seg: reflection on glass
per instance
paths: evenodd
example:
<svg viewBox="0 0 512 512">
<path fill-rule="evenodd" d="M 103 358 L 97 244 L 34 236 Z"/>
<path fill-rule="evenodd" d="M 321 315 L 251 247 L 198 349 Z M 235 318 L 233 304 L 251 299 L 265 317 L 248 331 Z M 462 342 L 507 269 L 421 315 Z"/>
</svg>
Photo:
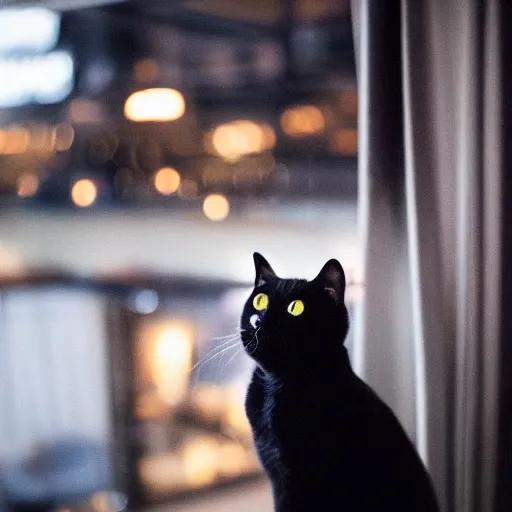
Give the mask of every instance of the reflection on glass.
<svg viewBox="0 0 512 512">
<path fill-rule="evenodd" d="M 108 8 L 69 9 L 41 16 L 28 10 L 12 19 L 10 9 L 0 9 L 0 104 L 20 107 L 3 109 L 0 127 L 0 273 L 7 283 L 17 279 L 51 281 L 58 271 L 108 288 L 120 303 L 110 311 L 105 346 L 95 347 L 94 336 L 80 337 L 99 323 L 86 313 L 68 312 L 80 293 L 59 302 L 55 313 L 46 310 L 47 302 L 33 308 L 28 320 L 18 318 L 9 334 L 2 325 L 2 339 L 11 336 L 8 353 L 0 348 L 0 388 L 8 371 L 14 387 L 0 390 L 0 407 L 9 406 L 0 417 L 0 443 L 11 449 L 24 430 L 47 447 L 42 451 L 31 441 L 20 453 L 30 461 L 50 460 L 40 454 L 62 453 L 60 428 L 69 422 L 69 430 L 86 437 L 80 426 L 100 426 L 94 403 L 113 392 L 112 416 L 100 418 L 115 430 L 113 437 L 98 436 L 101 451 L 107 446 L 121 459 L 117 473 L 126 493 L 140 494 L 149 501 L 261 474 L 244 408 L 244 393 L 253 367 L 233 333 L 254 278 L 251 255 L 256 250 L 268 253 L 288 274 L 306 276 L 328 257 L 338 257 L 350 268 L 355 266 L 355 201 L 357 194 L 357 95 L 350 34 L 349 2 L 307 0 L 286 13 L 245 2 L 231 2 L 228 10 L 217 1 L 197 2 L 111 2 Z M 94 360 L 108 368 L 104 382 L 88 366 Z M 46 439 L 42 434 L 54 420 L 57 434 Z M 347 297 L 360 297 L 362 289 L 348 288 Z M 25 298 L 17 305 L 24 311 L 33 301 Z M 5 458 L 0 452 L 0 481 Z M 70 450 L 79 453 L 83 439 Z M 98 495 L 93 501 L 99 508 L 103 502 Z M 280 26 L 287 25 L 285 42 Z M 50 327 L 38 328 L 43 319 Z"/>
</svg>

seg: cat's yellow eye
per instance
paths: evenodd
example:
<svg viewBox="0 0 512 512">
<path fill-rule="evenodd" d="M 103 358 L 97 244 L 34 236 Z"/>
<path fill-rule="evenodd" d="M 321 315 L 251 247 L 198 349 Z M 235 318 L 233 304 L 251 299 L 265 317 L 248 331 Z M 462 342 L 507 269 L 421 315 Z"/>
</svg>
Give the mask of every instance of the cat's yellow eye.
<svg viewBox="0 0 512 512">
<path fill-rule="evenodd" d="M 290 314 L 294 316 L 298 316 L 302 314 L 304 312 L 305 306 L 302 300 L 293 300 L 289 305 L 287 310 Z"/>
<path fill-rule="evenodd" d="M 261 311 L 267 309 L 269 304 L 269 296 L 264 293 L 259 293 L 254 297 L 253 301 L 253 305 L 256 310 Z"/>
</svg>

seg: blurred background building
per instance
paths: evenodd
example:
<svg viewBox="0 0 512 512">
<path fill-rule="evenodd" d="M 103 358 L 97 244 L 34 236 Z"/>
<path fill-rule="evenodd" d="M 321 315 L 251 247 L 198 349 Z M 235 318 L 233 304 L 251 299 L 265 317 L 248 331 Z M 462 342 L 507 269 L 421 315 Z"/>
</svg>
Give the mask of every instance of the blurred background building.
<svg viewBox="0 0 512 512">
<path fill-rule="evenodd" d="M 358 301 L 358 253 L 355 241 L 357 180 L 357 95 L 349 0 L 264 0 L 2 1 L 0 9 L 0 491 L 0 510 L 121 510 L 125 508 L 152 510 L 272 510 L 269 492 L 255 456 L 242 404 L 251 365 L 233 335 L 253 278 L 252 252 L 261 251 L 282 275 L 313 277 L 331 256 L 341 260 L 349 277 L 348 303 Z"/>
</svg>

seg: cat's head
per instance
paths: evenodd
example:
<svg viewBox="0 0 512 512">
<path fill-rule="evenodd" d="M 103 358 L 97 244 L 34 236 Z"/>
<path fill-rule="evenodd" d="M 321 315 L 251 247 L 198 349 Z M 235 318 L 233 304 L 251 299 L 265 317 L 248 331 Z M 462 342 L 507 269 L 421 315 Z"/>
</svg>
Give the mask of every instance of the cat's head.
<svg viewBox="0 0 512 512">
<path fill-rule="evenodd" d="M 261 367 L 270 371 L 285 371 L 322 360 L 327 357 L 336 357 L 348 331 L 348 314 L 344 303 L 345 277 L 341 264 L 336 260 L 332 259 L 325 264 L 316 278 L 311 281 L 300 279 L 280 279 L 265 258 L 256 252 L 254 258 L 256 272 L 255 287 L 244 307 L 241 319 L 241 338 L 246 351 Z"/>
</svg>

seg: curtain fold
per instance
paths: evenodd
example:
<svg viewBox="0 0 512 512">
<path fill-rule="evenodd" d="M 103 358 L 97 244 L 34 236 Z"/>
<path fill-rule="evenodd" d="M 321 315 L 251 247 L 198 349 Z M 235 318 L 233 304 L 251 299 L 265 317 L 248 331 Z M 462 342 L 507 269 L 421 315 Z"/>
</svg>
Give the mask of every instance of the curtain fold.
<svg viewBox="0 0 512 512">
<path fill-rule="evenodd" d="M 493 511 L 495 494 L 501 304 L 502 166 L 501 89 L 500 3 L 496 0 L 403 0 L 399 2 L 352 0 L 360 103 L 359 212 L 364 269 L 365 299 L 356 319 L 354 367 L 394 409 L 429 467 L 444 511 Z"/>
</svg>

